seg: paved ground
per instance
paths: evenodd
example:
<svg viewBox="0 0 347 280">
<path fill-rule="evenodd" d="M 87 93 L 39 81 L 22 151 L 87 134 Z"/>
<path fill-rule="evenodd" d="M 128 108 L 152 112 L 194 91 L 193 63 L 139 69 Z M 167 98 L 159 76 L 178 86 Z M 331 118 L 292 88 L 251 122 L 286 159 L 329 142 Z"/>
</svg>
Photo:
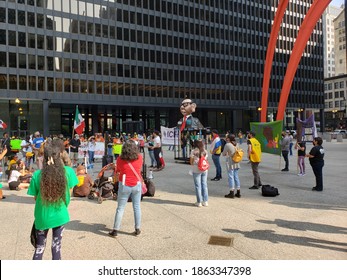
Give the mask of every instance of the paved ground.
<svg viewBox="0 0 347 280">
<path fill-rule="evenodd" d="M 245 159 L 241 165 L 240 176 L 242 188 L 242 198 L 228 199 L 223 197 L 227 192 L 226 173 L 223 169 L 223 179 L 218 182 L 208 181 L 209 189 L 209 207 L 198 208 L 194 206 L 195 198 L 192 178 L 188 173 L 190 165 L 175 163 L 173 152 L 164 147 L 164 155 L 167 166 L 163 171 L 154 173 L 157 192 L 154 198 L 144 198 L 142 205 L 143 222 L 142 229 L 143 233 L 138 237 L 131 236 L 134 226 L 131 204 L 127 205 L 118 239 L 108 238 L 107 233 L 112 227 L 117 201 L 106 201 L 101 204 L 84 198 L 73 198 L 70 205 L 71 221 L 66 227 L 63 240 L 63 258 L 70 260 L 109 260 L 113 259 L 156 260 L 197 260 L 201 259 L 210 260 L 226 259 L 243 260 L 347 260 L 347 209 L 346 172 L 347 140 L 342 143 L 333 142 L 323 144 L 326 151 L 324 174 L 324 191 L 320 193 L 311 191 L 314 184 L 314 176 L 307 159 L 307 176 L 297 177 L 296 156 L 290 156 L 290 172 L 285 173 L 280 171 L 284 164 L 278 156 L 264 154 L 260 169 L 263 184 L 270 184 L 279 187 L 280 196 L 273 198 L 262 197 L 259 190 L 248 190 L 253 181 L 250 166 Z M 4 187 L 5 200 L 0 201 L 0 231 L 1 239 L 0 260 L 27 260 L 32 258 L 33 249 L 29 241 L 29 234 L 33 220 L 34 201 L 32 197 L 26 195 L 26 191 L 9 191 L 6 183 Z M 209 245 L 210 236 L 233 238 L 233 243 L 229 246 Z M 49 240 L 44 258 L 51 259 Z M 215 171 L 212 163 L 209 178 L 214 178 Z M 95 173 L 99 171 L 99 162 L 94 169 Z"/>
</svg>

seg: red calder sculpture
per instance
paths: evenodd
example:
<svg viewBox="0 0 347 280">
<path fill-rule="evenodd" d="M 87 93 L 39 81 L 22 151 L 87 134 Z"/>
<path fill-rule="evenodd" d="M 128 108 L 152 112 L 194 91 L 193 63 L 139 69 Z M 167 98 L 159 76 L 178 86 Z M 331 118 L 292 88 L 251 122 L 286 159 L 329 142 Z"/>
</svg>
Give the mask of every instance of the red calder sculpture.
<svg viewBox="0 0 347 280">
<path fill-rule="evenodd" d="M 262 108 L 261 115 L 261 122 L 266 122 L 267 110 L 267 106 L 269 91 L 268 93 L 269 88 L 271 72 L 272 65 L 276 44 L 277 39 L 281 24 L 285 11 L 288 5 L 289 0 L 280 1 L 275 16 L 274 21 L 270 35 L 266 56 L 266 59 L 264 67 L 263 82 L 262 92 L 261 107 Z"/>
<path fill-rule="evenodd" d="M 302 23 L 289 60 L 280 96 L 280 98 L 276 120 L 283 120 L 284 114 L 286 107 L 292 83 L 299 63 L 303 52 L 310 36 L 317 22 L 324 11 L 331 1 L 332 0 L 315 0 L 312 4 L 305 17 Z M 271 71 L 267 70 L 269 72 L 265 77 L 265 69 L 264 70 L 264 79 L 267 77 L 268 81 L 263 81 L 263 87 L 261 109 L 262 107 L 261 116 L 261 122 L 266 122 L 267 108 L 269 81 Z M 271 67 L 273 56 L 273 52 L 272 55 L 266 56 L 265 67 L 268 67 L 269 62 Z M 278 29 L 276 33 L 275 26 L 271 32 L 270 38 L 277 36 Z M 280 1 L 279 8 L 283 9 L 282 5 L 287 1 Z M 278 11 L 275 16 L 281 17 L 280 20 L 282 19 L 283 15 L 282 13 L 282 17 Z"/>
</svg>

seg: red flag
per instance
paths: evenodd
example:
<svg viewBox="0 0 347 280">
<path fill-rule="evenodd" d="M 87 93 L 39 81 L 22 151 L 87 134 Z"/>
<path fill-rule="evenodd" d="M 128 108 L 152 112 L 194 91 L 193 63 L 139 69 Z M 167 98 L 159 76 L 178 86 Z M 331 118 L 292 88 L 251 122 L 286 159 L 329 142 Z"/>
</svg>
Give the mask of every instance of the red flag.
<svg viewBox="0 0 347 280">
<path fill-rule="evenodd" d="M 7 128 L 6 122 L 5 124 L 0 118 L 0 128 L 5 129 Z"/>
</svg>

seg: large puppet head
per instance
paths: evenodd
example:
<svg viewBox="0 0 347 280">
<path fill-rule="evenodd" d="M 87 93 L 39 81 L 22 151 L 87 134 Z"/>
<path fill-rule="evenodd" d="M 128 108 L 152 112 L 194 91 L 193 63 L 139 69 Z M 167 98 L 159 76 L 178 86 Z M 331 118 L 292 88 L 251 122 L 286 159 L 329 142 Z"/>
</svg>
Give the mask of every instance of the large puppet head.
<svg viewBox="0 0 347 280">
<path fill-rule="evenodd" d="M 191 101 L 193 100 L 189 99 L 186 99 L 182 101 L 180 108 L 180 110 L 183 116 L 187 116 L 195 112 L 196 106 L 196 104 Z"/>
</svg>

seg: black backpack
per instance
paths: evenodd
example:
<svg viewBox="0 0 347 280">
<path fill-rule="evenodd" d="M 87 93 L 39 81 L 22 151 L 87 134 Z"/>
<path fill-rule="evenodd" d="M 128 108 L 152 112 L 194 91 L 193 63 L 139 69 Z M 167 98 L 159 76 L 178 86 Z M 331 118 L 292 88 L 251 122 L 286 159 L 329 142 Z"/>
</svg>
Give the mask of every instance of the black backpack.
<svg viewBox="0 0 347 280">
<path fill-rule="evenodd" d="M 262 196 L 269 197 L 274 197 L 278 195 L 279 195 L 278 188 L 274 187 L 270 185 L 263 185 L 262 188 Z"/>
<path fill-rule="evenodd" d="M 226 145 L 226 140 L 222 138 L 221 139 L 221 153 L 223 153 L 225 145 Z"/>
</svg>

